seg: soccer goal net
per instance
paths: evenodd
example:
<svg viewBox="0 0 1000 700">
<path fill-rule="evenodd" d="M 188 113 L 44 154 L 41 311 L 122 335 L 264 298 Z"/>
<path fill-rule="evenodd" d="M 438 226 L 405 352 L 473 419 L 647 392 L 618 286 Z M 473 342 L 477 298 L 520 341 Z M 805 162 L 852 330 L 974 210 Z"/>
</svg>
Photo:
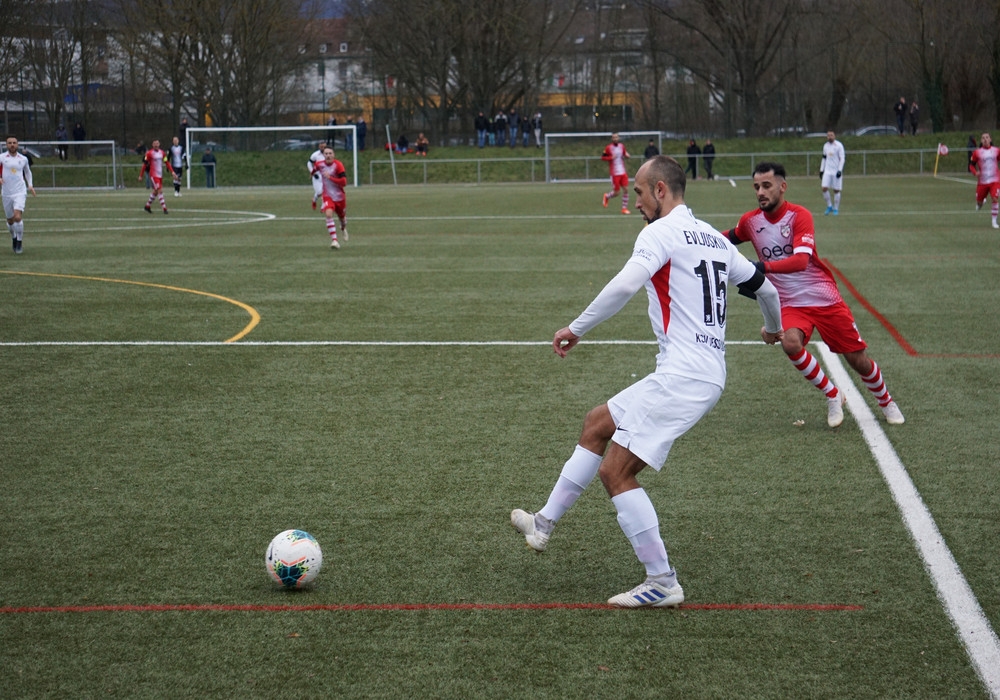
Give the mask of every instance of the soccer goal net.
<svg viewBox="0 0 1000 700">
<path fill-rule="evenodd" d="M 187 129 L 185 151 L 188 156 L 186 172 L 186 187 L 202 186 L 207 182 L 220 186 L 240 186 L 309 185 L 308 159 L 322 141 L 333 147 L 337 158 L 344 164 L 350 185 L 358 187 L 358 146 L 356 124 L 345 125 L 274 127 L 191 127 Z M 205 154 L 210 150 L 215 158 L 206 160 Z"/>
<path fill-rule="evenodd" d="M 87 140 L 83 141 L 19 141 L 19 150 L 29 158 L 34 188 L 59 189 L 117 189 L 123 186 L 123 174 L 120 170 L 121 160 L 121 150 L 113 140 Z"/>
<path fill-rule="evenodd" d="M 545 182 L 588 182 L 606 180 L 609 176 L 608 164 L 601 160 L 601 156 L 612 135 L 612 132 L 588 132 L 586 133 L 548 133 L 544 135 L 545 147 Z M 630 132 L 617 132 L 631 158 L 625 162 L 627 168 L 632 175 L 643 160 L 643 155 L 651 139 L 656 144 L 658 152 L 662 152 L 663 133 L 656 131 L 634 131 Z"/>
</svg>

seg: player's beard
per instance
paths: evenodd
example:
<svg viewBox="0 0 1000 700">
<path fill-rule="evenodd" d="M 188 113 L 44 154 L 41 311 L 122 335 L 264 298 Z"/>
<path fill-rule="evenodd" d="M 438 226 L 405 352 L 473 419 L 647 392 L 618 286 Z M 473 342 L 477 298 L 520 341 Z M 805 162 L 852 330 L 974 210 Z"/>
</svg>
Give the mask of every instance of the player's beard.
<svg viewBox="0 0 1000 700">
<path fill-rule="evenodd" d="M 648 225 L 661 218 L 662 212 L 662 204 L 658 202 L 656 208 L 653 213 L 653 216 L 649 216 L 643 211 L 643 217 Z"/>
</svg>

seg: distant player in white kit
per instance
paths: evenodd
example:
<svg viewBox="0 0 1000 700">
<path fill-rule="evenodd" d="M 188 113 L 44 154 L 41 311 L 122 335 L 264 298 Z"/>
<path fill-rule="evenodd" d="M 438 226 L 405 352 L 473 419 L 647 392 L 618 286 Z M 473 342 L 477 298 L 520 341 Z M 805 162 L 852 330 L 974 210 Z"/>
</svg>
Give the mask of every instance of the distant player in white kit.
<svg viewBox="0 0 1000 700">
<path fill-rule="evenodd" d="M 0 156 L 0 191 L 8 227 L 12 238 L 12 249 L 15 254 L 21 254 L 23 250 L 23 234 L 24 230 L 23 215 L 28 190 L 36 197 L 29 164 L 26 156 L 18 152 L 18 139 L 11 134 L 6 140 L 7 151 Z"/>
<path fill-rule="evenodd" d="M 333 147 L 327 146 L 323 150 L 324 159 L 314 166 L 313 174 L 318 175 L 323 188 L 321 197 L 322 205 L 322 210 L 326 218 L 326 226 L 331 239 L 330 247 L 334 249 L 340 248 L 334 214 L 340 219 L 342 238 L 346 244 L 349 238 L 346 226 L 346 195 L 344 189 L 347 183 L 346 171 L 342 163 L 335 158 Z"/>
<path fill-rule="evenodd" d="M 174 171 L 165 153 L 160 147 L 159 139 L 154 139 L 149 150 L 143 155 L 143 165 L 138 180 L 142 181 L 145 174 L 149 173 L 152 188 L 144 209 L 148 213 L 152 213 L 151 206 L 154 199 L 158 198 L 164 215 L 168 213 L 163 194 L 162 183 L 164 166 L 174 176 Z"/>
<path fill-rule="evenodd" d="M 316 150 L 310 155 L 307 163 L 307 167 L 311 177 L 314 193 L 312 200 L 312 207 L 315 211 L 318 202 L 322 196 L 323 192 L 323 184 L 320 176 L 315 170 L 315 166 L 324 160 L 324 156 L 323 152 L 327 145 L 325 141 L 320 141 Z"/>
<path fill-rule="evenodd" d="M 845 151 L 843 145 L 836 138 L 835 132 L 831 130 L 827 132 L 827 141 L 823 147 L 823 156 L 820 168 L 822 193 L 827 206 L 824 215 L 838 215 L 840 206 L 842 185 L 842 176 L 845 163 Z M 832 201 L 830 191 L 834 192 Z"/>
<path fill-rule="evenodd" d="M 976 211 L 980 210 L 987 197 L 991 198 L 992 227 L 996 229 L 1000 228 L 998 221 L 998 210 L 1000 210 L 1000 168 L 998 168 L 998 157 L 1000 157 L 1000 149 L 992 145 L 991 135 L 987 133 L 982 133 L 980 143 L 980 147 L 974 150 L 970 158 L 970 168 L 977 177 L 976 200 Z"/>
<path fill-rule="evenodd" d="M 516 508 L 511 514 L 511 522 L 533 550 L 544 551 L 556 524 L 598 473 L 616 509 L 619 524 L 646 570 L 646 581 L 631 590 L 613 597 L 607 602 L 618 607 L 677 607 L 685 595 L 669 562 L 654 506 L 635 477 L 647 464 L 659 472 L 675 440 L 685 433 L 713 408 L 721 394 L 726 380 L 725 337 L 727 301 L 734 286 L 749 294 L 755 293 L 765 320 L 762 338 L 771 345 L 782 338 L 778 290 L 714 228 L 695 218 L 683 201 L 686 180 L 683 168 L 673 159 L 660 154 L 644 162 L 634 178 L 639 210 L 648 224 L 638 235 L 630 259 L 579 317 L 555 334 L 552 347 L 561 358 L 577 345 L 581 336 L 622 309 L 639 289 L 646 288 L 649 316 L 659 347 L 655 371 L 588 412 L 577 446 L 561 472 L 545 506 L 536 515 Z"/>
<path fill-rule="evenodd" d="M 629 196 L 628 191 L 629 180 L 624 160 L 631 157 L 624 145 L 619 139 L 619 134 L 616 132 L 611 135 L 611 141 L 604 149 L 601 159 L 609 163 L 610 175 L 613 189 L 603 195 L 603 206 L 607 208 L 609 200 L 618 195 L 620 190 L 622 194 L 622 214 L 630 214 L 628 207 Z"/>
</svg>

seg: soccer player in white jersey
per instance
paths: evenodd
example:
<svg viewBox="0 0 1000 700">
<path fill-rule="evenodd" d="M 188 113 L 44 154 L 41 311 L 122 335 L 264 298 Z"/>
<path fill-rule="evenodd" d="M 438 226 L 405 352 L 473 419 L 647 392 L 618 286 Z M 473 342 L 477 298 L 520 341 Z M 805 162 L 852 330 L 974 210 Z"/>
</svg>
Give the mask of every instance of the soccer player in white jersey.
<svg viewBox="0 0 1000 700">
<path fill-rule="evenodd" d="M 317 150 L 310 155 L 307 163 L 307 167 L 311 177 L 314 193 L 312 200 L 312 207 L 315 211 L 317 204 L 323 193 L 323 185 L 321 177 L 315 170 L 315 166 L 324 160 L 324 154 L 323 152 L 327 145 L 325 141 L 319 141 Z"/>
<path fill-rule="evenodd" d="M 143 165 L 138 180 L 142 181 L 145 174 L 149 173 L 152 188 L 144 209 L 148 213 L 152 213 L 151 206 L 154 199 L 158 199 L 164 214 L 168 214 L 167 208 L 163 194 L 162 183 L 164 166 L 174 176 L 174 171 L 165 153 L 160 147 L 159 139 L 154 139 L 149 150 L 143 155 Z"/>
<path fill-rule="evenodd" d="M 628 191 L 629 180 L 624 160 L 631 157 L 623 143 L 619 139 L 619 134 L 616 132 L 611 135 L 611 141 L 605 148 L 601 156 L 602 160 L 608 161 L 612 186 L 612 190 L 603 195 L 603 206 L 607 208 L 609 200 L 618 195 L 620 190 L 622 194 L 622 214 L 630 214 L 628 207 L 629 196 Z"/>
<path fill-rule="evenodd" d="M 348 233 L 346 227 L 346 194 L 344 189 L 347 182 L 346 171 L 341 161 L 337 160 L 332 147 L 326 146 L 323 151 L 324 159 L 315 165 L 313 173 L 319 176 L 323 189 L 321 197 L 322 209 L 326 219 L 326 227 L 331 239 L 330 247 L 334 249 L 340 248 L 334 214 L 339 218 L 344 242 L 348 241 Z"/>
<path fill-rule="evenodd" d="M 10 134 L 6 140 L 7 151 L 0 155 L 0 191 L 8 227 L 12 238 L 12 249 L 15 254 L 21 254 L 23 250 L 23 235 L 24 231 L 23 216 L 27 192 L 30 191 L 32 195 L 37 196 L 33 186 L 32 176 L 27 156 L 18 152 L 18 139 Z"/>
<path fill-rule="evenodd" d="M 996 229 L 1000 227 L 998 223 L 998 210 L 1000 210 L 1000 168 L 998 168 L 998 157 L 1000 157 L 1000 149 L 992 145 L 991 134 L 983 133 L 980 140 L 980 147 L 973 151 L 970 158 L 970 168 L 977 177 L 976 200 L 976 211 L 980 210 L 987 197 L 991 198 L 992 227 Z"/>
<path fill-rule="evenodd" d="M 686 180 L 683 168 L 672 158 L 660 154 L 643 163 L 636 175 L 634 187 L 640 212 L 649 224 L 638 234 L 631 257 L 582 314 L 555 334 L 552 345 L 556 354 L 564 358 L 584 334 L 622 309 L 638 290 L 646 288 L 649 316 L 659 347 L 655 371 L 587 413 L 579 442 L 560 474 L 544 507 L 535 514 L 518 509 L 511 512 L 511 525 L 524 535 L 528 546 L 540 552 L 546 548 L 554 526 L 598 474 L 618 513 L 618 522 L 646 571 L 646 581 L 629 591 L 610 598 L 609 604 L 620 607 L 677 607 L 685 598 L 661 538 L 656 510 L 635 476 L 647 465 L 660 471 L 674 442 L 711 410 L 721 395 L 726 380 L 725 337 L 728 290 L 737 285 L 746 294 L 755 294 L 765 319 L 762 337 L 769 344 L 780 341 L 782 334 L 778 291 L 725 237 L 703 221 L 696 220 L 684 202 Z"/>
<path fill-rule="evenodd" d="M 842 424 L 844 397 L 806 348 L 812 333 L 816 330 L 832 351 L 841 355 L 860 376 L 877 401 L 888 423 L 901 425 L 905 418 L 885 386 L 879 366 L 866 354 L 867 345 L 861 337 L 850 309 L 842 299 L 834 277 L 817 253 L 812 214 L 805 208 L 786 201 L 784 195 L 787 188 L 785 169 L 780 163 L 762 162 L 753 170 L 753 185 L 757 194 L 758 208 L 745 213 L 727 236 L 735 245 L 750 240 L 760 260 L 757 265 L 775 285 L 780 293 L 784 331 L 782 349 L 802 375 L 827 397 L 827 420 L 830 428 Z"/>
<path fill-rule="evenodd" d="M 173 173 L 173 177 L 174 197 L 181 197 L 181 188 L 185 155 L 184 151 L 184 147 L 180 142 L 180 137 L 174 136 L 169 151 L 170 162 Z"/>
<path fill-rule="evenodd" d="M 835 132 L 831 130 L 827 132 L 827 141 L 823 147 L 823 156 L 820 167 L 821 188 L 824 199 L 827 206 L 824 215 L 838 215 L 840 206 L 842 185 L 842 176 L 845 163 L 845 151 L 843 145 L 836 138 Z M 831 200 L 831 190 L 833 195 Z"/>
</svg>

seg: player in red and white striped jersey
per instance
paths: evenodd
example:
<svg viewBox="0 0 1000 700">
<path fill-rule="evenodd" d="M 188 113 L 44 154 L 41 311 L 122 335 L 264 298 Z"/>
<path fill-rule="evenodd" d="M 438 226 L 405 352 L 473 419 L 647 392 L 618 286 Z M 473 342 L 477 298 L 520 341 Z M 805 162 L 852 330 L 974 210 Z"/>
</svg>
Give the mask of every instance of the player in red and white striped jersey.
<svg viewBox="0 0 1000 700">
<path fill-rule="evenodd" d="M 606 208 L 610 199 L 618 195 L 620 190 L 622 194 L 622 214 L 629 214 L 628 205 L 629 197 L 628 190 L 629 180 L 624 160 L 631 157 L 623 143 L 619 139 L 619 134 L 616 132 L 611 135 L 611 141 L 604 149 L 601 159 L 609 163 L 610 175 L 613 189 L 603 195 L 603 206 Z"/>
<path fill-rule="evenodd" d="M 976 210 L 980 210 L 988 195 L 991 199 L 992 228 L 996 229 L 1000 228 L 998 221 L 998 212 L 1000 208 L 1000 169 L 998 165 L 998 158 L 1000 158 L 1000 148 L 992 145 L 991 134 L 983 133 L 980 140 L 980 147 L 973 151 L 970 157 L 970 169 L 977 177 L 976 200 Z"/>
<path fill-rule="evenodd" d="M 152 185 L 152 189 L 144 208 L 147 213 L 151 213 L 151 203 L 158 197 L 163 213 L 168 213 L 162 189 L 163 170 L 165 166 L 173 177 L 175 173 L 165 153 L 160 147 L 159 139 L 154 139 L 150 148 L 143 157 L 143 165 L 138 180 L 142 181 L 144 176 L 148 171 Z"/>
<path fill-rule="evenodd" d="M 315 164 L 313 168 L 313 175 L 319 175 L 322 185 L 322 210 L 326 218 L 326 226 L 331 239 L 331 248 L 340 249 L 334 214 L 339 218 L 344 242 L 348 241 L 348 233 L 346 227 L 346 194 L 344 189 L 347 183 L 346 171 L 342 163 L 336 159 L 333 147 L 326 146 L 323 151 L 324 159 Z"/>
<path fill-rule="evenodd" d="M 803 376 L 826 395 L 828 402 L 828 425 L 836 428 L 843 420 L 843 397 L 806 347 L 814 330 L 818 330 L 824 342 L 835 352 L 841 354 L 851 367 L 860 374 L 865 385 L 872 392 L 889 423 L 902 424 L 904 417 L 885 386 L 879 367 L 866 353 L 867 344 L 861 337 L 850 309 L 842 298 L 833 275 L 817 255 L 812 214 L 805 208 L 786 201 L 783 196 L 787 188 L 784 168 L 780 163 L 762 162 L 754 169 L 753 182 L 760 208 L 745 213 L 727 236 L 734 244 L 751 241 L 759 258 L 757 265 L 775 285 L 780 295 L 784 333 L 781 347 Z"/>
</svg>

